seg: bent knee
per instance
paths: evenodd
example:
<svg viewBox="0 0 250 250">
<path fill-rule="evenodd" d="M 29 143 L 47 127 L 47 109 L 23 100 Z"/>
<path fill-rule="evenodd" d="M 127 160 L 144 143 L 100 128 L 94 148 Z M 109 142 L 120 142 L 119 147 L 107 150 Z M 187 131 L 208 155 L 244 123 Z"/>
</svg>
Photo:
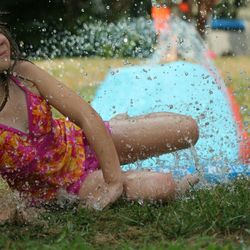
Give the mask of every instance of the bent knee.
<svg viewBox="0 0 250 250">
<path fill-rule="evenodd" d="M 196 144 L 197 140 L 198 142 L 199 136 L 199 128 L 198 123 L 194 119 L 190 117 L 191 122 L 190 127 L 191 125 L 192 137 L 192 143 L 193 145 Z"/>
<path fill-rule="evenodd" d="M 194 145 L 195 145 L 199 138 L 199 128 L 197 123 L 196 120 L 191 117 L 189 117 L 188 121 L 188 125 L 190 136 L 190 138 L 189 139 L 191 144 Z"/>
</svg>

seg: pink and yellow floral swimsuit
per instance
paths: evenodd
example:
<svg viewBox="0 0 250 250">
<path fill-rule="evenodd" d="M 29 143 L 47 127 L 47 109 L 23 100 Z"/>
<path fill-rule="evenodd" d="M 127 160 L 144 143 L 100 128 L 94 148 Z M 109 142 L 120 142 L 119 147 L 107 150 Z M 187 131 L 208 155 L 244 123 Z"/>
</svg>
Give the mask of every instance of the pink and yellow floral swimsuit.
<svg viewBox="0 0 250 250">
<path fill-rule="evenodd" d="M 35 94 L 30 91 L 17 79 L 12 76 L 12 80 L 25 92 L 26 97 L 29 121 L 29 131 L 28 133 L 0 124 L 0 172 L 2 176 L 12 188 L 17 190 L 26 197 L 30 197 L 34 201 L 42 201 L 55 199 L 59 189 L 65 189 L 70 193 L 77 194 L 81 184 L 88 173 L 93 171 L 98 168 L 98 162 L 95 154 L 90 147 L 82 130 L 73 123 L 66 119 L 53 119 L 50 106 L 44 98 Z M 108 123 L 106 125 L 108 129 Z"/>
</svg>

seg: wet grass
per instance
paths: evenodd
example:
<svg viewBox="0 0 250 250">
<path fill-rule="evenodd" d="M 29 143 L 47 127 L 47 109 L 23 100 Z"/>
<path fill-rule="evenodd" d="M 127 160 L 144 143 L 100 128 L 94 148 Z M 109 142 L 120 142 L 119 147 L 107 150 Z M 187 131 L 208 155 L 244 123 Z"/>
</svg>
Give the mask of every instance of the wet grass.
<svg viewBox="0 0 250 250">
<path fill-rule="evenodd" d="M 148 203 L 141 205 L 137 203 L 132 204 L 122 200 L 119 201 L 110 208 L 101 212 L 95 212 L 82 209 L 78 210 L 71 207 L 64 208 L 54 207 L 50 209 L 43 214 L 40 220 L 32 225 L 7 225 L 0 227 L 0 249 L 121 249 L 206 249 L 217 250 L 222 249 L 226 250 L 233 249 L 249 249 L 250 243 L 250 203 L 249 180 L 238 180 L 228 185 L 220 185 L 214 188 L 190 192 L 185 199 L 178 200 L 169 204 L 160 205 Z"/>
<path fill-rule="evenodd" d="M 161 205 L 146 203 L 142 205 L 129 203 L 123 200 L 118 201 L 110 208 L 101 212 L 90 211 L 83 209 L 78 210 L 74 206 L 62 208 L 58 207 L 52 207 L 42 214 L 39 220 L 30 225 L 24 225 L 16 224 L 0 226 L 0 249 L 136 249 L 170 249 L 174 250 L 191 249 L 229 250 L 234 249 L 250 249 L 250 179 L 240 179 L 226 185 L 219 185 L 213 188 L 193 191 L 185 198 L 168 204 Z M 138 61 L 129 60 L 107 60 L 94 58 L 92 59 L 71 59 L 59 60 L 51 62 L 39 62 L 39 64 L 48 69 L 59 79 L 65 79 L 66 84 L 78 91 L 88 102 L 92 99 L 98 83 L 104 79 L 105 75 L 110 68 L 117 67 L 124 65 L 138 63 Z M 219 58 L 216 62 L 226 81 L 235 91 L 237 99 L 241 105 L 250 105 L 249 94 L 250 58 L 244 57 L 240 58 Z M 249 114 L 243 113 L 245 121 L 249 118 Z"/>
</svg>

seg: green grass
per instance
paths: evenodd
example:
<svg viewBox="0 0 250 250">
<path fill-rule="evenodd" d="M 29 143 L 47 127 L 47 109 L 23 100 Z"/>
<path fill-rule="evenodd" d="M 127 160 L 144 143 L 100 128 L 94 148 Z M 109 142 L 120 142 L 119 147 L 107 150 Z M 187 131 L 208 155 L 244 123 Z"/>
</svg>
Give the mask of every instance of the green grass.
<svg viewBox="0 0 250 250">
<path fill-rule="evenodd" d="M 43 214 L 41 219 L 33 225 L 5 225 L 0 228 L 0 249 L 121 249 L 167 249 L 208 249 L 247 249 L 250 243 L 250 219 L 249 215 L 250 207 L 250 194 L 249 190 L 250 186 L 250 181 L 242 179 L 228 185 L 220 185 L 214 188 L 196 191 L 192 191 L 185 199 L 181 199 L 169 204 L 160 205 L 148 203 L 141 205 L 137 203 L 132 204 L 122 200 L 112 205 L 111 208 L 101 212 L 94 212 L 83 209 L 77 210 L 71 207 L 65 208 L 53 207 Z"/>
<path fill-rule="evenodd" d="M 5 225 L 0 227 L 0 249 L 156 249 L 169 249 L 173 250 L 192 249 L 228 250 L 233 249 L 250 249 L 250 179 L 241 179 L 226 185 L 219 185 L 213 188 L 193 191 L 184 198 L 168 204 L 154 204 L 146 203 L 142 205 L 135 203 L 129 203 L 121 199 L 105 211 L 100 212 L 77 209 L 73 206 L 61 208 L 55 206 L 47 209 L 41 216 L 39 220 L 29 225 Z M 93 59 L 70 59 L 58 60 L 50 63 L 46 62 L 39 62 L 41 66 L 49 67 L 52 74 L 59 78 L 66 79 L 66 84 L 73 88 L 88 101 L 92 100 L 98 82 L 102 81 L 109 69 L 113 67 L 119 67 L 128 63 L 126 60 L 106 60 L 95 58 Z M 232 87 L 240 104 L 250 106 L 249 92 L 250 58 L 219 58 L 216 63 L 225 79 L 226 83 Z M 85 70 L 77 73 L 76 68 L 71 72 L 72 64 L 79 65 Z M 243 113 L 245 121 L 249 118 L 249 114 Z M 73 74 L 65 76 L 63 72 L 69 71 Z M 88 72 L 89 79 L 83 72 Z M 131 60 L 131 64 L 139 62 Z"/>
<path fill-rule="evenodd" d="M 250 132 L 250 94 L 249 96 L 250 90 L 250 57 L 221 57 L 216 60 L 216 64 L 227 85 L 234 90 L 234 95 L 237 101 L 242 107 L 241 112 L 244 121 L 249 123 L 248 126 Z"/>
</svg>

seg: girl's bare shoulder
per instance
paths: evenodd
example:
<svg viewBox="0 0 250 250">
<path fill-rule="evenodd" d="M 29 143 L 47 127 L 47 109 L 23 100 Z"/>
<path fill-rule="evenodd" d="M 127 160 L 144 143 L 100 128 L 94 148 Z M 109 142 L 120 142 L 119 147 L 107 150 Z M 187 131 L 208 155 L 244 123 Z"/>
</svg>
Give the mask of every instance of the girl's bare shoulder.
<svg viewBox="0 0 250 250">
<path fill-rule="evenodd" d="M 13 74 L 15 74 L 23 77 L 24 78 L 30 78 L 28 79 L 34 78 L 34 70 L 36 66 L 32 62 L 24 60 L 19 60 L 21 61 L 17 61 L 13 69 Z"/>
<path fill-rule="evenodd" d="M 37 88 L 36 85 L 36 77 L 34 72 L 36 65 L 29 61 L 21 60 L 23 61 L 18 61 L 15 65 L 14 69 L 13 70 L 13 75 L 20 79 L 20 80 L 28 89 L 36 94 L 40 95 L 40 93 Z"/>
</svg>

